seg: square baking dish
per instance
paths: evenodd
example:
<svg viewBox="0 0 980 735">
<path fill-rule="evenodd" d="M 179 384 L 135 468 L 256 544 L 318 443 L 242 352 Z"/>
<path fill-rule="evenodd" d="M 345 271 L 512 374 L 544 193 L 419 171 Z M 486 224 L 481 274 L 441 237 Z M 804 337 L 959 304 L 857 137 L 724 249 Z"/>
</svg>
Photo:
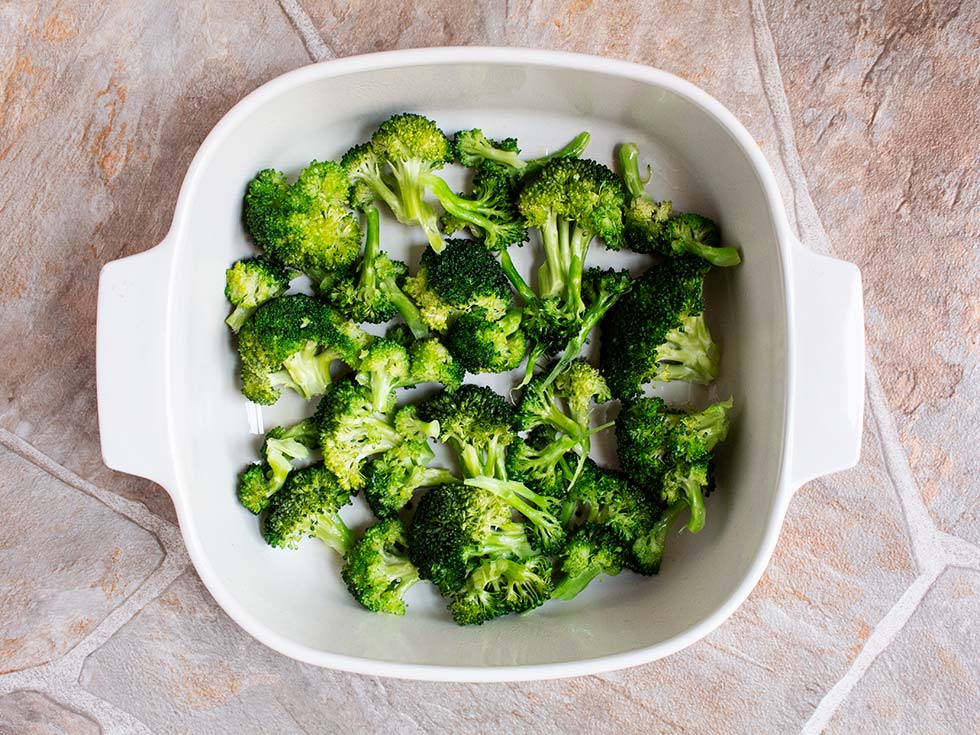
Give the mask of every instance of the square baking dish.
<svg viewBox="0 0 980 735">
<path fill-rule="evenodd" d="M 771 171 L 752 137 L 729 112 L 697 87 L 657 69 L 594 57 L 517 49 L 463 48 L 402 51 L 355 57 L 305 67 L 268 82 L 231 109 L 204 141 L 185 178 L 170 232 L 157 248 L 104 266 L 99 289 L 97 356 L 100 433 L 106 465 L 156 481 L 171 494 L 188 550 L 199 575 L 222 608 L 256 639 L 285 654 L 313 664 L 371 674 L 437 680 L 515 680 L 588 674 L 643 663 L 669 654 L 703 637 L 733 612 L 759 580 L 776 542 L 793 491 L 808 479 L 852 466 L 858 459 L 863 411 L 864 341 L 860 275 L 853 265 L 808 252 L 791 235 Z M 676 401 L 734 398 L 733 429 L 719 456 L 719 490 L 710 497 L 705 530 L 672 537 L 660 576 L 648 579 L 626 573 L 596 583 L 572 602 L 551 602 L 528 616 L 512 616 L 475 628 L 456 627 L 428 584 L 411 589 L 404 619 L 368 613 L 351 600 L 338 575 L 339 559 L 312 541 L 291 554 L 270 548 L 262 540 L 254 517 L 237 504 L 234 477 L 255 455 L 263 430 L 303 417 L 304 404 L 290 395 L 271 408 L 252 405 L 238 393 L 234 347 L 225 324 L 224 269 L 253 250 L 240 224 L 243 187 L 260 168 L 273 167 L 294 174 L 311 159 L 336 158 L 392 113 L 415 110 L 434 118 L 446 132 L 479 125 L 491 136 L 517 136 L 526 156 L 541 155 L 585 129 L 593 135 L 586 155 L 611 165 L 616 143 L 636 141 L 654 173 L 648 192 L 717 219 L 725 240 L 744 253 L 741 267 L 713 271 L 707 284 L 708 320 L 722 351 L 721 376 L 707 391 L 671 384 L 665 392 Z M 383 247 L 414 263 L 424 243 L 417 231 L 384 226 Z M 596 263 L 638 266 L 644 259 L 594 246 L 589 253 Z M 516 252 L 518 265 L 529 269 L 532 248 Z M 367 520 L 354 509 L 348 519 L 355 524 Z"/>
</svg>

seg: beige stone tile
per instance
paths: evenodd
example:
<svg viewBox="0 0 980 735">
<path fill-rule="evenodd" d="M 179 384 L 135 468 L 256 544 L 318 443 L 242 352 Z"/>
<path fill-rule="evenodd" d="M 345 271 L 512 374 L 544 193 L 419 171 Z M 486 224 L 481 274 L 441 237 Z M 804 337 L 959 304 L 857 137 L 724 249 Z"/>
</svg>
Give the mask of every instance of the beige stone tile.
<svg viewBox="0 0 980 735">
<path fill-rule="evenodd" d="M 58 703 L 41 692 L 23 690 L 0 696 L 0 735 L 97 735 L 103 731 L 97 723 L 86 716 Z"/>
<path fill-rule="evenodd" d="M 154 3 L 6 3 L 0 10 L 0 217 L 3 223 L 0 265 L 0 427 L 13 431 L 71 470 L 107 489 L 142 501 L 156 513 L 174 518 L 169 497 L 151 483 L 108 471 L 101 462 L 97 427 L 94 365 L 95 312 L 98 271 L 104 262 L 152 247 L 167 232 L 181 179 L 198 144 L 221 115 L 244 94 L 272 76 L 308 62 L 304 49 L 275 2 Z"/>
<path fill-rule="evenodd" d="M 827 729 L 828 733 L 895 733 L 900 732 L 951 735 L 976 733 L 980 708 L 980 639 L 975 631 L 980 616 L 980 573 L 953 568 L 946 571 L 936 582 L 910 620 L 889 647 L 879 656 L 831 721 Z"/>
<path fill-rule="evenodd" d="M 248 638 L 216 607 L 194 574 L 188 572 L 87 659 L 81 678 L 82 686 L 159 731 L 236 732 L 330 730 L 341 725 L 358 732 L 437 732 L 453 722 L 455 732 L 624 732 L 628 731 L 757 733 L 798 731 L 823 695 L 844 674 L 875 626 L 916 576 L 900 514 L 873 434 L 868 433 L 863 466 L 807 487 L 794 499 L 775 556 L 760 585 L 732 619 L 705 640 L 665 660 L 626 671 L 562 681 L 496 685 L 428 684 L 369 678 L 309 668 L 276 655 Z"/>
<path fill-rule="evenodd" d="M 949 2 L 923 3 L 885 2 L 856 7 L 848 2 L 802 4 L 776 0 L 769 2 L 769 19 L 796 131 L 797 144 L 813 198 L 836 252 L 863 268 L 869 344 L 918 484 L 938 527 L 980 543 L 980 496 L 976 492 L 980 455 L 975 449 L 980 433 L 980 304 L 978 246 L 980 227 L 980 4 Z"/>
<path fill-rule="evenodd" d="M 41 664 L 61 656 L 94 629 L 112 610 L 119 606 L 162 561 L 164 553 L 155 537 L 82 492 L 67 486 L 22 458 L 0 447 L 0 504 L 4 509 L 4 522 L 0 526 L 0 674 Z"/>
</svg>

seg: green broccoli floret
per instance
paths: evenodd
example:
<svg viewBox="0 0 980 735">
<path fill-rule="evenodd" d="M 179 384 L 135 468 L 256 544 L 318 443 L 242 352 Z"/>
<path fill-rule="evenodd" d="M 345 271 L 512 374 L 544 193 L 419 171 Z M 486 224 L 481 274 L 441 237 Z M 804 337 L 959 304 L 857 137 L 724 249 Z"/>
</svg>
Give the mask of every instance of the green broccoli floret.
<svg viewBox="0 0 980 735">
<path fill-rule="evenodd" d="M 605 166 L 591 160 L 562 158 L 550 161 L 522 189 L 518 198 L 518 206 L 528 225 L 539 229 L 546 259 L 538 271 L 538 296 L 543 299 L 557 297 L 562 300 L 563 310 L 574 320 L 578 320 L 586 309 L 581 292 L 586 253 L 593 239 L 600 237 L 608 248 L 618 250 L 622 244 L 622 212 L 625 205 L 625 191 L 619 178 Z"/>
<path fill-rule="evenodd" d="M 518 560 L 500 558 L 484 560 L 469 576 L 464 587 L 457 593 L 449 606 L 454 621 L 461 625 L 478 625 L 508 613 L 525 613 L 540 606 L 552 596 L 551 563 L 545 556 L 539 556 Z"/>
<path fill-rule="evenodd" d="M 413 385 L 425 383 L 441 383 L 448 392 L 455 391 L 462 383 L 465 376 L 464 366 L 453 355 L 445 345 L 433 336 L 429 338 L 416 340 L 408 345 L 408 350 L 410 365 L 409 376 Z"/>
<path fill-rule="evenodd" d="M 269 259 L 259 256 L 239 260 L 226 271 L 225 296 L 235 308 L 226 320 L 226 324 L 236 333 L 256 309 L 264 303 L 285 293 L 289 286 L 290 276 L 287 270 Z"/>
<path fill-rule="evenodd" d="M 519 157 L 520 150 L 516 139 L 512 138 L 497 140 L 488 139 L 480 129 L 473 129 L 456 132 L 453 141 L 456 158 L 462 165 L 472 168 L 485 167 L 510 174 L 526 175 L 539 169 L 552 159 L 561 158 L 577 158 L 583 153 L 590 140 L 590 133 L 582 132 L 561 148 L 546 156 L 526 161 Z"/>
<path fill-rule="evenodd" d="M 626 560 L 627 550 L 625 542 L 616 534 L 603 526 L 587 525 L 570 534 L 559 565 L 564 578 L 554 589 L 552 596 L 556 599 L 570 600 L 577 596 L 591 581 L 600 575 L 615 576 L 620 572 Z"/>
<path fill-rule="evenodd" d="M 364 535 L 346 555 L 346 563 L 342 571 L 342 577 L 353 597 L 370 611 L 401 615 L 405 614 L 404 594 L 419 580 L 418 572 L 408 559 L 405 529 L 398 519 L 393 518 L 380 521 L 366 530 Z"/>
<path fill-rule="evenodd" d="M 661 513 L 653 525 L 645 532 L 637 535 L 631 546 L 631 552 L 626 564 L 629 568 L 641 574 L 648 575 L 659 573 L 669 531 L 683 512 L 689 507 L 686 501 L 680 500 L 666 507 Z"/>
<path fill-rule="evenodd" d="M 406 279 L 403 288 L 419 308 L 424 323 L 432 330 L 443 333 L 458 316 L 476 308 L 483 308 L 493 321 L 502 317 L 512 305 L 512 294 L 507 277 L 497 260 L 480 243 L 470 240 L 448 239 L 441 254 L 428 249 L 422 255 L 418 272 L 415 276 Z"/>
<path fill-rule="evenodd" d="M 602 341 L 600 349 L 600 367 L 615 398 L 629 399 L 639 394 L 642 385 L 655 380 L 664 381 L 680 380 L 702 384 L 710 383 L 717 377 L 719 362 L 719 349 L 712 339 L 703 316 L 704 303 L 702 291 L 703 280 L 710 266 L 705 260 L 691 256 L 679 256 L 649 270 L 634 282 L 633 288 L 610 309 L 602 323 Z"/>
<path fill-rule="evenodd" d="M 267 433 L 261 450 L 266 461 L 249 465 L 239 476 L 237 493 L 241 504 L 253 513 L 258 514 L 267 506 L 271 497 L 281 489 L 293 467 L 292 461 L 309 458 L 311 450 L 317 446 L 317 433 L 315 421 L 311 418 L 302 421 L 288 428 L 278 427 L 272 429 Z"/>
<path fill-rule="evenodd" d="M 525 439 L 519 438 L 512 443 L 507 452 L 506 467 L 508 477 L 523 483 L 537 494 L 555 497 L 563 497 L 568 490 L 570 484 L 575 477 L 579 456 L 575 451 L 579 446 L 577 438 L 556 431 L 549 425 L 542 424 L 534 428 Z"/>
<path fill-rule="evenodd" d="M 649 487 L 660 487 L 663 500 L 670 505 L 681 499 L 689 506 L 691 513 L 687 528 L 693 532 L 699 531 L 704 525 L 703 491 L 709 484 L 708 467 L 714 447 L 727 436 L 728 428 L 727 414 L 732 405 L 732 400 L 717 403 L 700 412 L 682 412 L 667 409 L 662 399 L 643 397 L 625 404 L 616 422 L 617 450 L 621 466 L 636 481 Z"/>
<path fill-rule="evenodd" d="M 402 262 L 392 260 L 380 250 L 379 231 L 379 213 L 375 206 L 369 204 L 363 207 L 366 223 L 366 237 L 363 254 L 354 277 L 346 279 L 341 278 L 334 281 L 329 294 L 331 301 L 356 322 L 382 323 L 391 319 L 399 313 L 417 338 L 428 336 L 428 330 L 422 320 L 417 308 L 398 286 L 408 269 Z"/>
<path fill-rule="evenodd" d="M 496 496 L 517 511 L 527 519 L 529 526 L 529 533 L 536 547 L 543 553 L 553 553 L 560 549 L 565 540 L 564 530 L 556 515 L 560 508 L 555 498 L 538 494 L 520 482 L 487 476 L 477 476 L 464 479 L 464 483 L 467 487 L 480 488 Z"/>
<path fill-rule="evenodd" d="M 337 317 L 330 308 L 302 293 L 274 299 L 260 306 L 239 332 L 238 347 L 242 362 L 242 391 L 247 398 L 262 405 L 275 403 L 283 386 L 295 390 L 305 398 L 324 393 L 331 384 L 330 366 L 334 359 L 351 358 L 355 340 L 337 329 Z"/>
<path fill-rule="evenodd" d="M 515 309 L 510 311 L 500 319 L 490 320 L 485 309 L 477 308 L 460 316 L 453 322 L 446 337 L 446 345 L 465 370 L 475 374 L 486 372 L 500 373 L 519 367 L 526 353 L 526 336 L 521 328 L 522 312 Z"/>
<path fill-rule="evenodd" d="M 428 466 L 435 456 L 432 450 L 425 441 L 407 440 L 367 462 L 364 472 L 366 482 L 364 487 L 365 497 L 371 509 L 378 518 L 394 517 L 412 499 L 414 491 L 419 488 L 458 482 L 457 478 L 448 470 Z"/>
<path fill-rule="evenodd" d="M 428 186 L 446 211 L 439 223 L 443 231 L 450 234 L 465 227 L 489 249 L 504 252 L 509 245 L 524 243 L 527 235 L 526 227 L 520 214 L 514 205 L 510 180 L 505 175 L 490 169 L 481 169 L 474 178 L 471 193 L 467 195 L 456 194 L 440 177 L 429 177 Z"/>
<path fill-rule="evenodd" d="M 687 253 L 700 257 L 717 266 L 733 266 L 739 264 L 741 259 L 735 247 L 719 247 L 720 238 L 716 224 L 708 219 L 692 213 L 671 216 L 671 201 L 656 202 L 647 195 L 639 171 L 637 146 L 631 143 L 620 146 L 619 159 L 630 202 L 624 211 L 624 230 L 627 246 L 637 252 L 654 253 L 670 257 Z"/>
<path fill-rule="evenodd" d="M 354 542 L 354 536 L 338 513 L 339 509 L 350 502 L 350 493 L 341 488 L 336 479 L 321 463 L 291 472 L 283 488 L 273 496 L 263 530 L 265 540 L 274 547 L 295 549 L 304 537 L 316 537 L 342 555 L 346 555 Z"/>
<path fill-rule="evenodd" d="M 482 475 L 505 478 L 505 450 L 516 438 L 514 409 L 500 396 L 487 386 L 464 385 L 455 392 L 442 391 L 418 405 L 418 415 L 424 421 L 437 422 L 439 427 L 439 440 L 449 445 L 459 456 L 463 477 L 476 477 Z"/>
<path fill-rule="evenodd" d="M 360 251 L 360 228 L 357 220 L 347 208 L 349 185 L 346 171 L 337 163 L 313 161 L 300 175 L 293 185 L 289 186 L 282 173 L 268 169 L 260 172 L 250 183 L 245 198 L 244 219 L 246 228 L 258 244 L 271 256 L 287 266 L 313 274 L 348 266 L 355 261 Z"/>
</svg>

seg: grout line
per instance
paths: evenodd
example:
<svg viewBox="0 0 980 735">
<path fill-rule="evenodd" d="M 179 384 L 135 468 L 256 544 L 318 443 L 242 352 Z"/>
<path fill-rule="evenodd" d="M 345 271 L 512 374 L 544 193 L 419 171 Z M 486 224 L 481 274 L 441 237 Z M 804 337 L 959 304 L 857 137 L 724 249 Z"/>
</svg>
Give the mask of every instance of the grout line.
<svg viewBox="0 0 980 735">
<path fill-rule="evenodd" d="M 937 563 L 916 579 L 877 625 L 846 673 L 824 696 L 801 731 L 801 735 L 817 735 L 823 731 L 849 695 L 873 663 L 902 630 L 945 567 L 943 563 Z"/>
<path fill-rule="evenodd" d="M 312 20 L 298 0 L 278 0 L 280 6 L 301 39 L 311 59 L 316 62 L 326 61 L 335 58 L 334 54 L 324 41 Z"/>
</svg>

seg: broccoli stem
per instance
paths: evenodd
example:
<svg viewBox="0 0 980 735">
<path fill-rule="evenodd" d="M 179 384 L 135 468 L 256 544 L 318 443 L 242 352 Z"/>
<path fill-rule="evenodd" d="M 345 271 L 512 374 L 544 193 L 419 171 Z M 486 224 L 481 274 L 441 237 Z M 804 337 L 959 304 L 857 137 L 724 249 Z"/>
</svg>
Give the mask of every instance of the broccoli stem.
<svg viewBox="0 0 980 735">
<path fill-rule="evenodd" d="M 717 266 L 724 267 L 729 267 L 737 265 L 742 261 L 737 248 L 729 246 L 725 247 L 712 247 L 691 238 L 679 238 L 671 241 L 671 247 L 675 252 L 680 249 L 686 252 L 700 257 Z"/>
<path fill-rule="evenodd" d="M 604 572 L 614 577 L 614 574 L 605 569 L 601 564 L 593 563 L 588 566 L 579 573 L 574 575 L 566 576 L 564 580 L 556 586 L 552 594 L 552 599 L 571 600 L 581 592 L 598 576 Z"/>
<path fill-rule="evenodd" d="M 354 534 L 344 522 L 337 512 L 326 512 L 319 517 L 314 536 L 343 556 L 345 556 L 353 546 L 356 540 Z"/>
<path fill-rule="evenodd" d="M 236 334 L 256 309 L 256 307 L 251 307 L 237 306 L 225 320 L 226 324 L 233 330 Z"/>
<path fill-rule="evenodd" d="M 582 281 L 585 259 L 589 246 L 594 235 L 581 227 L 575 226 L 570 241 L 566 289 L 566 307 L 576 319 L 580 318 L 585 309 L 581 294 Z"/>
<path fill-rule="evenodd" d="M 564 158 L 577 158 L 582 154 L 590 141 L 590 134 L 584 130 L 576 136 L 564 146 L 548 155 L 527 161 L 525 165 L 526 172 L 529 173 L 543 166 L 553 159 Z"/>
<path fill-rule="evenodd" d="M 424 164 L 420 161 L 411 159 L 403 161 L 391 162 L 392 170 L 398 186 L 400 200 L 403 207 L 404 220 L 400 219 L 404 224 L 419 224 L 425 232 L 431 246 L 435 252 L 442 252 L 444 244 L 438 224 L 438 218 L 431 206 L 424 200 L 425 186 L 422 181 L 424 174 Z"/>
<path fill-rule="evenodd" d="M 631 143 L 621 144 L 619 151 L 619 161 L 624 182 L 632 199 L 643 198 L 649 199 L 640 176 L 638 163 L 639 153 L 638 145 Z"/>
<path fill-rule="evenodd" d="M 295 389 L 306 399 L 325 393 L 331 384 L 330 365 L 337 356 L 333 350 L 325 350 L 317 354 L 317 343 L 309 342 L 304 349 L 293 354 L 283 362 L 283 366 L 295 384 Z"/>
<path fill-rule="evenodd" d="M 512 260 L 507 249 L 503 249 L 499 251 L 499 261 L 504 272 L 517 292 L 526 304 L 535 300 L 537 296 L 521 275 Z"/>
<path fill-rule="evenodd" d="M 539 228 L 541 234 L 543 247 L 545 254 L 545 262 L 538 268 L 538 285 L 539 295 L 541 299 L 557 296 L 561 291 L 564 285 L 560 238 L 558 217 L 551 213 L 544 225 Z"/>
</svg>

